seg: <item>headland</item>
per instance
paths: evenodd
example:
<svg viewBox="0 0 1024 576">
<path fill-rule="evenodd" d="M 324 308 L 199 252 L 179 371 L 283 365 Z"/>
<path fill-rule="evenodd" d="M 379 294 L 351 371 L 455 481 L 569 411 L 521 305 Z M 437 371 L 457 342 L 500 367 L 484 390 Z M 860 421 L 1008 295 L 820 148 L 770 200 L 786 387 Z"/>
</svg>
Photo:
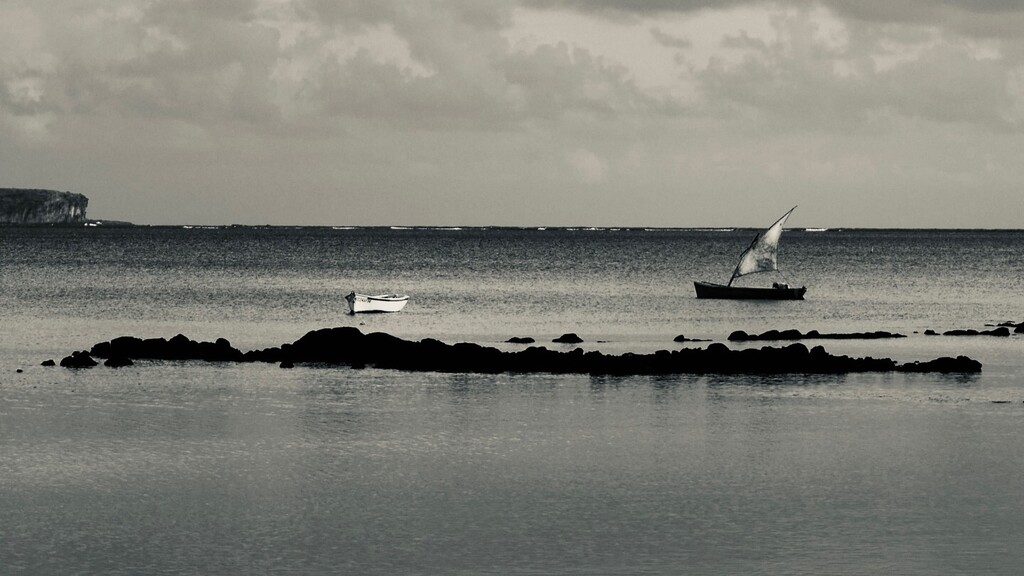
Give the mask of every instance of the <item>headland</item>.
<svg viewBox="0 0 1024 576">
<path fill-rule="evenodd" d="M 40 189 L 0 188 L 0 224 L 7 225 L 56 224 L 86 224 L 86 212 L 89 200 L 84 194 Z"/>
</svg>

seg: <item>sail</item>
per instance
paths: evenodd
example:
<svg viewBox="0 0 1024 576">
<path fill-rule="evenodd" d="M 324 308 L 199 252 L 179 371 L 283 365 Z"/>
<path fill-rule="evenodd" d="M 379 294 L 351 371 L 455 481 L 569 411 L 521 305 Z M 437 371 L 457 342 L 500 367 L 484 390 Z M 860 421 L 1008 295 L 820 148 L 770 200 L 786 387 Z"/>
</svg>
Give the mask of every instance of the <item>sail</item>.
<svg viewBox="0 0 1024 576">
<path fill-rule="evenodd" d="M 778 270 L 777 259 L 778 245 L 783 229 L 784 223 L 796 207 L 794 207 L 766 230 L 758 235 L 740 257 L 739 261 L 729 283 L 730 285 L 735 278 L 750 274 Z"/>
</svg>

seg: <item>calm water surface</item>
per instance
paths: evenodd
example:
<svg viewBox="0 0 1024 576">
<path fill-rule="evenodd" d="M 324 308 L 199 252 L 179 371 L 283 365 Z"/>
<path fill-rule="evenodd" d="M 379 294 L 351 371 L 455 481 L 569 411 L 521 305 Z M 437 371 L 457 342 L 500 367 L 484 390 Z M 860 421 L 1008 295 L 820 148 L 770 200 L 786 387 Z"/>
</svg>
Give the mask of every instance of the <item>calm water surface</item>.
<svg viewBox="0 0 1024 576">
<path fill-rule="evenodd" d="M 1024 563 L 1024 498 L 1019 479 L 1024 466 L 1024 338 L 925 337 L 920 332 L 1024 320 L 1024 280 L 1018 275 L 1024 232 L 853 231 L 786 232 L 781 260 L 791 281 L 809 285 L 808 301 L 792 303 L 703 302 L 692 298 L 692 279 L 725 280 L 753 232 L 504 230 L 144 229 L 0 229 L 0 572 L 72 574 L 1017 574 Z M 676 333 L 721 341 L 734 329 L 894 330 L 910 336 L 896 341 L 823 342 L 830 351 L 913 360 L 966 353 L 986 364 L 982 375 L 591 378 L 586 376 L 409 374 L 369 369 L 150 362 L 119 370 L 42 368 L 38 363 L 119 335 L 227 337 L 241 349 L 278 345 L 315 328 L 337 325 L 498 345 L 513 334 L 545 340 L 572 330 L 588 340 L 583 346 L 618 352 L 671 348 Z M 351 289 L 409 292 L 413 300 L 400 315 L 349 318 L 341 297 Z"/>
</svg>

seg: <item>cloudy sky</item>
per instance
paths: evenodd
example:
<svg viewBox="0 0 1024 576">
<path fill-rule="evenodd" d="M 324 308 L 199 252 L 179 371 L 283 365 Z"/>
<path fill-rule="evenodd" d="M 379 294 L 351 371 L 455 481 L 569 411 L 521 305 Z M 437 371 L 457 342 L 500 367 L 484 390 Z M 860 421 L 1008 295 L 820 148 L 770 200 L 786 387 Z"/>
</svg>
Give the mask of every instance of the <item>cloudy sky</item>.
<svg viewBox="0 0 1024 576">
<path fill-rule="evenodd" d="M 1014 0 L 872 0 L 849 1 L 623 0 L 0 0 L 0 186 L 70 190 L 90 196 L 90 217 L 154 224 L 454 225 L 765 226 L 793 205 L 801 205 L 789 222 L 794 227 L 886 227 L 1019 228 L 1024 220 L 1024 3 Z"/>
</svg>

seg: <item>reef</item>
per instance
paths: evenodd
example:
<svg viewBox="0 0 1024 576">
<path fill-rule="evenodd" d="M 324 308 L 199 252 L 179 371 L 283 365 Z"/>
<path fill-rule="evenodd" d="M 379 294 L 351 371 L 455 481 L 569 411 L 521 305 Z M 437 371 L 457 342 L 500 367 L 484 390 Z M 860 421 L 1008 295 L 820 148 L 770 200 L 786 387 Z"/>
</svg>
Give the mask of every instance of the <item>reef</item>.
<svg viewBox="0 0 1024 576">
<path fill-rule="evenodd" d="M 965 356 L 945 357 L 923 362 L 898 363 L 890 358 L 854 358 L 843 355 L 832 355 L 819 345 L 810 349 L 800 342 L 781 347 L 768 347 L 734 350 L 722 343 L 713 343 L 704 348 L 684 348 L 672 351 L 660 350 L 650 354 L 611 355 L 579 348 L 564 352 L 533 346 L 512 353 L 473 343 L 449 344 L 430 338 L 414 342 L 381 332 L 365 334 L 353 326 L 312 330 L 293 343 L 242 353 L 223 338 L 213 342 L 196 342 L 180 334 L 168 340 L 163 338 L 143 339 L 127 336 L 96 344 L 88 351 L 77 352 L 61 361 L 62 366 L 83 367 L 96 365 L 92 357 L 119 359 L 114 364 L 127 365 L 125 360 L 202 360 L 214 362 L 255 362 L 278 363 L 285 368 L 301 363 L 309 365 L 341 365 L 357 368 L 373 367 L 387 369 L 452 373 L 535 373 L 617 375 L 710 374 L 839 374 L 865 372 L 915 372 L 976 373 L 982 370 L 982 363 Z"/>
<path fill-rule="evenodd" d="M 711 340 L 701 339 L 689 338 L 684 335 L 685 334 L 681 334 L 676 336 L 673 340 L 673 342 L 681 343 L 684 342 L 706 342 Z"/>
<path fill-rule="evenodd" d="M 34 189 L 0 188 L 0 225 L 53 224 L 86 224 L 86 211 L 89 200 L 83 194 L 50 190 Z"/>
<path fill-rule="evenodd" d="M 1006 327 L 1001 327 L 990 330 L 960 329 L 949 330 L 942 333 L 945 336 L 987 336 L 1006 337 L 1010 336 L 1010 330 Z M 926 334 L 931 335 L 927 330 Z"/>
<path fill-rule="evenodd" d="M 790 330 L 771 330 L 758 334 L 749 334 L 741 330 L 734 331 L 729 335 L 728 340 L 741 342 L 746 341 L 788 341 L 808 339 L 831 339 L 835 340 L 860 339 L 877 339 L 900 338 L 907 337 L 902 334 L 883 331 L 847 333 L 819 333 L 816 329 L 803 334 L 798 330 L 792 329 Z"/>
<path fill-rule="evenodd" d="M 1024 322 L 1008 321 L 1004 321 L 994 325 L 999 327 L 1014 328 L 1013 333 L 1024 333 Z M 986 326 L 994 326 L 992 325 L 986 324 Z"/>
</svg>

